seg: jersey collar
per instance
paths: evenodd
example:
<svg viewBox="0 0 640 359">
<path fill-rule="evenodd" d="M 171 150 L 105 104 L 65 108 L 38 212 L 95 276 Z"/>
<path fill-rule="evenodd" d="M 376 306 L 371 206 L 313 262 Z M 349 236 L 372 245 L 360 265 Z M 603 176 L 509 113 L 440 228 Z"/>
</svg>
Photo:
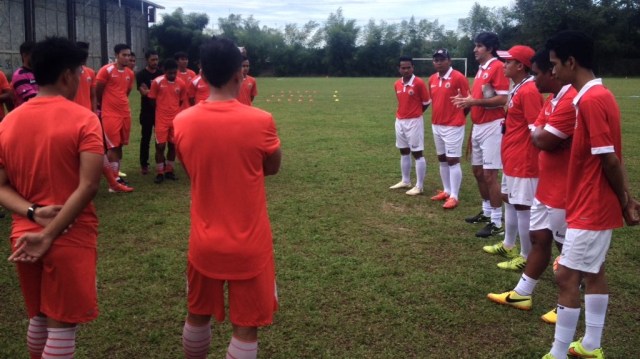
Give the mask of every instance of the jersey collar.
<svg viewBox="0 0 640 359">
<path fill-rule="evenodd" d="M 586 83 L 575 97 L 573 101 L 573 105 L 577 107 L 578 104 L 582 96 L 590 89 L 595 86 L 602 85 L 602 79 L 600 78 L 596 78 Z"/>
</svg>

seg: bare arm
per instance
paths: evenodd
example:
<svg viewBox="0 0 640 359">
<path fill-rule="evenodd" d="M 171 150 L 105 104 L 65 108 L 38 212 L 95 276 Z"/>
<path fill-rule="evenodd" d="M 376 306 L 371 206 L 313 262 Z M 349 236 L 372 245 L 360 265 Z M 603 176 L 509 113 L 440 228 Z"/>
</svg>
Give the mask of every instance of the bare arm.
<svg viewBox="0 0 640 359">
<path fill-rule="evenodd" d="M 97 103 L 96 88 L 92 86 L 90 89 L 90 95 L 92 111 L 95 113 L 97 113 L 97 107 L 98 109 Z"/>
<path fill-rule="evenodd" d="M 611 187 L 615 193 L 623 210 L 623 215 L 628 226 L 629 225 L 636 225 L 640 222 L 640 218 L 638 216 L 638 210 L 640 210 L 640 203 L 633 199 L 629 192 L 627 175 L 624 167 L 618 158 L 614 153 L 607 153 L 598 155 L 602 165 L 603 171 Z"/>
<path fill-rule="evenodd" d="M 8 181 L 8 178 L 4 169 L 0 167 L 0 205 L 1 205 L 8 210 L 26 217 L 28 209 L 32 204 L 15 191 Z M 54 218 L 62 207 L 61 205 L 51 205 L 37 208 L 34 213 L 34 221 L 44 227 Z"/>
<path fill-rule="evenodd" d="M 452 96 L 452 101 L 455 106 L 459 108 L 470 108 L 471 106 L 492 107 L 498 107 L 503 106 L 506 104 L 508 97 L 507 95 L 497 95 L 493 97 L 489 98 L 485 98 L 477 99 L 473 98 L 469 92 L 465 98 L 461 93 L 453 97 Z"/>
<path fill-rule="evenodd" d="M 273 175 L 277 174 L 280 168 L 282 156 L 281 148 L 279 148 L 271 154 L 267 156 L 263 162 L 263 171 L 265 176 Z"/>
<path fill-rule="evenodd" d="M 567 140 L 561 138 L 543 129 L 543 127 L 539 125 L 532 134 L 532 141 L 535 146 L 540 149 L 546 151 L 552 151 L 558 148 L 565 142 L 567 142 Z"/>
<path fill-rule="evenodd" d="M 80 167 L 79 171 L 80 175 L 78 186 L 64 204 L 55 218 L 39 233 L 26 233 L 16 241 L 16 250 L 8 259 L 14 261 L 34 262 L 42 257 L 49 249 L 53 241 L 71 225 L 82 211 L 90 202 L 98 191 L 100 178 L 102 170 L 102 155 L 86 152 L 80 153 Z"/>
<path fill-rule="evenodd" d="M 97 107 L 101 109 L 102 99 L 105 87 L 105 83 L 101 82 L 97 82 L 96 86 L 95 91 L 97 102 Z"/>
</svg>

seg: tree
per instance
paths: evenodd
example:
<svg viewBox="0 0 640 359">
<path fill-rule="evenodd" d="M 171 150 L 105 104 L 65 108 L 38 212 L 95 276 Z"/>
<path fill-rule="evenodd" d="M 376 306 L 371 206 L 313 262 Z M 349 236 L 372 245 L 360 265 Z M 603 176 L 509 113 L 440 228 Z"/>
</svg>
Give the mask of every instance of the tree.
<svg viewBox="0 0 640 359">
<path fill-rule="evenodd" d="M 327 66 L 328 74 L 336 76 L 346 76 L 353 73 L 352 68 L 356 51 L 356 41 L 358 37 L 359 29 L 355 20 L 346 20 L 342 14 L 342 10 L 340 7 L 335 13 L 331 13 L 324 28 L 325 34 L 326 51 L 324 60 Z"/>
<path fill-rule="evenodd" d="M 152 26 L 150 29 L 150 43 L 153 48 L 157 48 L 160 58 L 164 59 L 173 57 L 176 52 L 181 51 L 187 52 L 192 62 L 199 60 L 199 48 L 205 36 L 203 32 L 209 21 L 208 15 L 201 13 L 191 13 L 186 16 L 181 8 L 177 8 L 172 14 L 164 14 L 160 23 Z"/>
</svg>

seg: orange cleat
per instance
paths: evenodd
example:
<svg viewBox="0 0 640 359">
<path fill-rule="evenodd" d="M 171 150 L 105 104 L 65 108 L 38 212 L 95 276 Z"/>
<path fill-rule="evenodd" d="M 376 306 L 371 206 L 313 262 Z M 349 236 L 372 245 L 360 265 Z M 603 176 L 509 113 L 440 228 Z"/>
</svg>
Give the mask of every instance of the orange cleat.
<svg viewBox="0 0 640 359">
<path fill-rule="evenodd" d="M 435 196 L 431 197 L 431 200 L 436 201 L 443 201 L 447 200 L 450 196 L 449 194 L 443 191 L 438 191 L 438 192 Z"/>
<path fill-rule="evenodd" d="M 453 209 L 457 207 L 459 203 L 460 202 L 456 199 L 451 197 L 449 197 L 446 201 L 443 206 L 444 209 Z"/>
</svg>

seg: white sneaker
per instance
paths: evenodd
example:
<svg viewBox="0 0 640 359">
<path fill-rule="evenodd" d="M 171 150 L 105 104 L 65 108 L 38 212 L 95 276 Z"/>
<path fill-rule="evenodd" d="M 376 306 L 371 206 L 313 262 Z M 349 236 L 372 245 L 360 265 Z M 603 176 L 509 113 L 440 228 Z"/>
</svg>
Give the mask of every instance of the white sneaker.
<svg viewBox="0 0 640 359">
<path fill-rule="evenodd" d="M 406 192 L 407 195 L 416 196 L 414 195 L 419 195 L 423 193 L 423 189 L 416 186 Z"/>
<path fill-rule="evenodd" d="M 391 189 L 396 189 L 407 188 L 411 188 L 411 183 L 406 183 L 402 181 L 401 181 L 396 184 L 388 188 Z"/>
</svg>

